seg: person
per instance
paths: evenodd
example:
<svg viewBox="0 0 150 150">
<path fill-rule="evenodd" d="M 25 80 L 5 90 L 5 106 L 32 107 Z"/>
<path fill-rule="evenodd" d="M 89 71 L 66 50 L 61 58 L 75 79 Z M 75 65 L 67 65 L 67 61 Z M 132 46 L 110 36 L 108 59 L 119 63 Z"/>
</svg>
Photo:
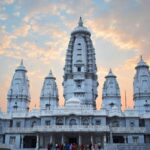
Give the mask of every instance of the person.
<svg viewBox="0 0 150 150">
<path fill-rule="evenodd" d="M 58 144 L 55 145 L 56 150 L 60 150 L 57 148 L 59 148 Z"/>
<path fill-rule="evenodd" d="M 72 145 L 72 150 L 77 150 L 77 146 L 74 142 Z"/>
<path fill-rule="evenodd" d="M 60 144 L 59 146 L 59 150 L 63 150 L 63 144 Z"/>
<path fill-rule="evenodd" d="M 48 143 L 47 148 L 47 150 L 50 150 L 50 143 Z"/>
<path fill-rule="evenodd" d="M 67 146 L 67 150 L 70 150 L 70 144 L 68 142 Z"/>
<path fill-rule="evenodd" d="M 53 150 L 53 145 L 54 144 L 50 143 L 50 150 Z"/>
<path fill-rule="evenodd" d="M 67 150 L 67 144 L 65 142 L 63 148 L 65 150 Z"/>
<path fill-rule="evenodd" d="M 101 143 L 98 143 L 98 149 L 100 150 L 101 148 Z"/>
<path fill-rule="evenodd" d="M 89 150 L 92 150 L 92 144 L 90 142 L 89 146 Z"/>
<path fill-rule="evenodd" d="M 81 150 L 84 150 L 84 145 L 82 143 L 81 148 Z"/>
<path fill-rule="evenodd" d="M 69 145 L 69 150 L 72 150 L 72 144 Z"/>
</svg>

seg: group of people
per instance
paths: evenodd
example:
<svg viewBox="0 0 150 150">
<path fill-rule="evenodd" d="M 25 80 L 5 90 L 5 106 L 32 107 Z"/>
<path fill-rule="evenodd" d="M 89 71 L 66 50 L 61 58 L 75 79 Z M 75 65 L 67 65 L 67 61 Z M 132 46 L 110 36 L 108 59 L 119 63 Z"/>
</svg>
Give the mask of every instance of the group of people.
<svg viewBox="0 0 150 150">
<path fill-rule="evenodd" d="M 101 150 L 101 144 L 100 143 L 98 144 L 93 145 L 91 144 L 85 145 L 83 144 L 80 146 L 75 143 L 65 144 L 59 144 L 53 145 L 52 143 L 50 144 L 49 142 L 47 149 L 50 150 Z"/>
</svg>

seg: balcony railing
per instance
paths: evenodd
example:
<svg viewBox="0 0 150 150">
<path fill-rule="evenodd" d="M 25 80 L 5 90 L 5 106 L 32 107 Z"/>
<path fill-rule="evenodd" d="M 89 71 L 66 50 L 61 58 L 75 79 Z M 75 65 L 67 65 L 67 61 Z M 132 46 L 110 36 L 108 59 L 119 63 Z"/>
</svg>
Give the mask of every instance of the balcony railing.
<svg viewBox="0 0 150 150">
<path fill-rule="evenodd" d="M 111 133 L 145 133 L 146 132 L 146 128 L 144 127 L 113 127 L 109 129 L 113 132 Z"/>
</svg>

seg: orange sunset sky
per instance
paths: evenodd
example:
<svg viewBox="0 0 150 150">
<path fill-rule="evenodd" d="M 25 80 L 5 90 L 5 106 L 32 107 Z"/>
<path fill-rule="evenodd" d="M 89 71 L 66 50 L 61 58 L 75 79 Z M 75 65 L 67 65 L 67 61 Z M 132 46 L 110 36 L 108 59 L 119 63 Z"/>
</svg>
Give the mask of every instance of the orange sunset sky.
<svg viewBox="0 0 150 150">
<path fill-rule="evenodd" d="M 30 108 L 36 107 L 39 108 L 40 94 L 44 79 L 48 75 L 50 68 L 57 80 L 59 95 L 60 105 L 64 104 L 62 83 L 63 81 L 63 70 L 66 51 L 70 37 L 70 33 L 77 26 L 80 15 L 82 16 L 85 26 L 90 30 L 92 35 L 91 38 L 95 47 L 98 72 L 97 71 L 99 83 L 97 103 L 97 107 L 100 108 L 102 99 L 102 89 L 105 77 L 107 74 L 110 68 L 112 68 L 113 72 L 117 77 L 121 92 L 122 106 L 124 110 L 125 90 L 127 95 L 127 101 L 128 107 L 133 107 L 133 79 L 135 72 L 135 67 L 140 58 L 141 54 L 146 63 L 150 66 L 150 0 L 20 0 L 1 0 L 0 3 L 0 106 L 3 111 L 6 111 L 7 101 L 7 93 L 10 86 L 13 75 L 16 68 L 20 63 L 21 59 L 24 59 L 24 64 L 29 73 L 27 73 L 30 83 L 30 87 L 31 101 Z"/>
</svg>

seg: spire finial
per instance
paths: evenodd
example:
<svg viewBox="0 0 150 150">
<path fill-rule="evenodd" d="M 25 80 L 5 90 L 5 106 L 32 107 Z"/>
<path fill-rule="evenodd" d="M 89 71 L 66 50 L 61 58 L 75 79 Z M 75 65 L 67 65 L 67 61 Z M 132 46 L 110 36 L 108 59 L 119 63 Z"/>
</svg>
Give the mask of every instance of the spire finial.
<svg viewBox="0 0 150 150">
<path fill-rule="evenodd" d="M 52 75 L 52 71 L 51 68 L 49 74 Z"/>
<path fill-rule="evenodd" d="M 140 55 L 140 59 L 142 62 L 143 58 L 142 55 Z"/>
<path fill-rule="evenodd" d="M 84 26 L 83 25 L 82 17 L 80 17 L 78 25 L 80 26 Z"/>
<path fill-rule="evenodd" d="M 112 69 L 110 67 L 109 73 L 112 73 Z"/>
<path fill-rule="evenodd" d="M 21 59 L 20 67 L 21 66 L 23 66 L 23 59 Z"/>
</svg>

